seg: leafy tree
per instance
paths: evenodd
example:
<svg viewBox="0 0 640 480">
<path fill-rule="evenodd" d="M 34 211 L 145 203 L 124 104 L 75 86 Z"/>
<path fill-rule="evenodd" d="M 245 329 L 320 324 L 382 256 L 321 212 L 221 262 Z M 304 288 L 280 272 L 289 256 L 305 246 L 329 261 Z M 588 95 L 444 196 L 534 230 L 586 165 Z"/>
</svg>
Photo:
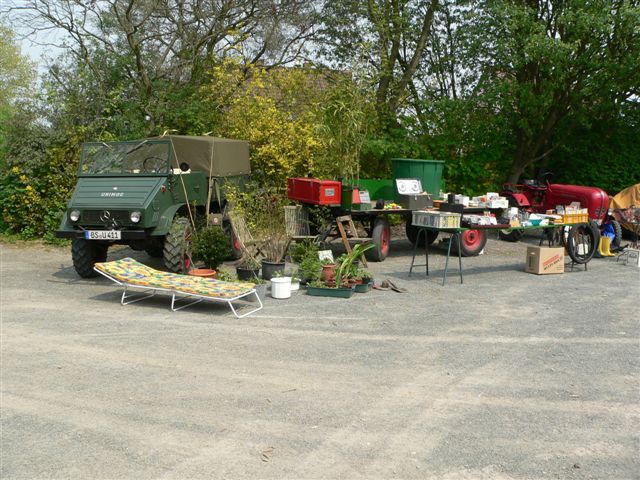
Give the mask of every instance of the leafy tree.
<svg viewBox="0 0 640 480">
<path fill-rule="evenodd" d="M 567 142 L 573 130 L 586 125 L 602 111 L 607 109 L 609 118 L 617 118 L 620 105 L 630 101 L 640 88 L 637 76 L 640 65 L 640 10 L 636 0 L 579 0 L 568 2 L 561 0 L 521 1 L 505 0 L 477 1 L 478 13 L 471 23 L 476 33 L 474 46 L 481 73 L 481 95 L 496 99 L 496 113 L 506 117 L 512 129 L 512 160 L 508 180 L 514 182 L 530 167 L 548 157 Z"/>
<path fill-rule="evenodd" d="M 0 22 L 0 106 L 6 106 L 13 103 L 20 98 L 25 96 L 31 87 L 35 78 L 34 67 L 30 61 L 25 56 L 21 55 L 20 50 L 16 43 L 13 31 Z"/>
<path fill-rule="evenodd" d="M 434 13 L 438 6 L 438 0 L 370 0 L 363 2 L 356 0 L 346 0 L 339 2 L 327 2 L 324 13 L 325 21 L 323 36 L 324 50 L 328 56 L 335 56 L 341 66 L 351 66 L 355 51 L 361 58 L 357 61 L 366 63 L 370 68 L 376 84 L 375 103 L 378 119 L 384 131 L 398 127 L 398 115 L 404 106 L 409 87 L 416 74 L 429 44 Z"/>
<path fill-rule="evenodd" d="M 15 40 L 15 36 L 12 30 L 0 23 L 0 161 L 2 161 L 6 147 L 7 129 L 13 116 L 30 94 L 35 75 L 34 68 L 31 62 L 21 54 Z"/>
<path fill-rule="evenodd" d="M 159 125 L 166 124 L 167 99 L 178 99 L 181 89 L 197 86 L 202 73 L 207 70 L 211 59 L 232 56 L 240 58 L 248 65 L 263 61 L 273 66 L 290 62 L 299 56 L 307 38 L 312 34 L 316 17 L 315 4 L 299 0 L 279 0 L 275 2 L 262 2 L 258 0 L 237 0 L 229 1 L 205 0 L 197 2 L 164 0 L 156 1 L 122 0 L 106 0 L 87 2 L 60 0 L 30 0 L 13 4 L 14 19 L 33 32 L 55 30 L 67 33 L 62 45 L 70 54 L 65 70 L 76 63 L 83 75 L 90 75 L 93 85 L 97 86 L 100 100 L 115 94 L 126 94 L 129 101 L 128 109 L 136 111 L 139 118 L 147 118 L 147 132 L 154 132 Z"/>
<path fill-rule="evenodd" d="M 235 62 L 227 62 L 213 69 L 210 84 L 202 88 L 202 95 L 210 108 L 220 110 L 222 117 L 219 127 L 213 129 L 213 134 L 247 140 L 251 146 L 252 169 L 259 172 L 275 184 L 285 185 L 287 176 L 304 176 L 316 170 L 321 144 L 318 133 L 315 110 L 321 97 L 322 74 L 312 69 L 298 68 L 283 68 L 268 70 L 252 66 L 248 72 Z"/>
</svg>

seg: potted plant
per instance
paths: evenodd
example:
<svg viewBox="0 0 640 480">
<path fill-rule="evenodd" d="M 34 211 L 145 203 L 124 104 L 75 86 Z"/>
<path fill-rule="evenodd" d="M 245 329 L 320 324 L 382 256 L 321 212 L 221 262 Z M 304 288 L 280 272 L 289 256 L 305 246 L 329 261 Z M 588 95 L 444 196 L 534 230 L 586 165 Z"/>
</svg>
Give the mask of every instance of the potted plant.
<svg viewBox="0 0 640 480">
<path fill-rule="evenodd" d="M 255 240 L 263 257 L 262 262 L 262 277 L 266 280 L 270 280 L 275 271 L 284 269 L 284 259 L 289 243 L 289 238 L 286 232 L 284 213 L 284 207 L 286 203 L 286 196 L 274 185 L 253 182 L 246 185 L 246 190 L 242 192 L 230 185 L 225 189 L 227 198 L 232 202 L 234 211 L 243 217 L 248 231 Z"/>
<path fill-rule="evenodd" d="M 346 287 L 334 286 L 330 287 L 326 285 L 322 280 L 316 280 L 308 284 L 307 289 L 307 294 L 314 296 L 323 296 L 339 298 L 349 298 L 353 295 L 354 289 L 353 287 Z"/>
<path fill-rule="evenodd" d="M 217 270 L 216 279 L 219 280 L 229 282 L 236 282 L 239 280 L 238 279 L 237 275 L 227 268 L 223 267 L 221 267 Z"/>
<path fill-rule="evenodd" d="M 251 281 L 255 277 L 259 276 L 260 272 L 260 262 L 247 252 L 245 251 L 242 256 L 241 260 L 236 267 L 236 273 L 239 280 L 247 281 Z"/>
<path fill-rule="evenodd" d="M 357 270 L 354 278 L 355 282 L 355 293 L 365 293 L 371 290 L 373 283 L 373 276 L 368 270 L 359 268 Z"/>
<path fill-rule="evenodd" d="M 204 263 L 205 268 L 194 269 L 189 272 L 192 275 L 210 277 L 215 275 L 215 271 L 231 253 L 228 237 L 220 226 L 208 225 L 199 229 L 192 237 L 192 254 L 195 259 Z"/>
<path fill-rule="evenodd" d="M 325 282 L 333 280 L 335 277 L 335 273 L 337 265 L 334 261 L 328 258 L 326 258 L 321 261 L 321 268 L 322 270 L 319 278 Z"/>
<path fill-rule="evenodd" d="M 337 285 L 340 285 L 344 279 L 352 279 L 357 271 L 357 268 L 354 269 L 354 261 L 359 258 L 368 250 L 374 247 L 374 245 L 370 243 L 365 244 L 358 244 L 354 246 L 351 252 L 341 257 L 341 261 L 339 265 L 336 269 L 335 277 Z"/>
</svg>

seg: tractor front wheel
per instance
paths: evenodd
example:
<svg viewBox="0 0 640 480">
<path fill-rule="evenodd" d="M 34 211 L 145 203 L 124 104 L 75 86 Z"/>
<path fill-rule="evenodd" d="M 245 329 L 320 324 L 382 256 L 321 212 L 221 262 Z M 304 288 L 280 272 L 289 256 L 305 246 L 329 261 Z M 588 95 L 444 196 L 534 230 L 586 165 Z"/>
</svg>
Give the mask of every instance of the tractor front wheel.
<svg viewBox="0 0 640 480">
<path fill-rule="evenodd" d="M 163 256 L 165 267 L 170 271 L 176 273 L 187 273 L 191 267 L 191 250 L 192 228 L 189 220 L 183 217 L 179 217 L 174 219 L 169 232 L 165 237 Z"/>
<path fill-rule="evenodd" d="M 519 230 L 511 230 L 505 229 L 499 231 L 499 238 L 504 241 L 511 242 L 516 242 L 520 241 L 523 235 L 523 231 Z"/>
<path fill-rule="evenodd" d="M 108 244 L 101 243 L 97 241 L 92 241 L 81 238 L 74 238 L 72 241 L 72 259 L 74 267 L 79 276 L 83 278 L 90 278 L 95 277 L 99 274 L 93 269 L 96 262 L 103 262 L 107 259 Z"/>
</svg>

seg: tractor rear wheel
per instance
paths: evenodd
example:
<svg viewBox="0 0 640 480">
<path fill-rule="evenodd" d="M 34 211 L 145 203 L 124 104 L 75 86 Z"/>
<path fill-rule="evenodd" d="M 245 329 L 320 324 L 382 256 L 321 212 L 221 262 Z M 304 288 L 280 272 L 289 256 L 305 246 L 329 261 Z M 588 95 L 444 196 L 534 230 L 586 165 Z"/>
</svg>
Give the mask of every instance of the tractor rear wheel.
<svg viewBox="0 0 640 480">
<path fill-rule="evenodd" d="M 618 251 L 621 245 L 622 237 L 622 228 L 619 222 L 615 220 L 610 221 L 615 233 L 615 237 L 616 238 L 612 239 L 611 247 L 610 247 L 612 251 Z"/>
<path fill-rule="evenodd" d="M 74 238 L 72 241 L 72 259 L 74 267 L 79 276 L 83 278 L 90 278 L 95 277 L 99 274 L 93 269 L 96 262 L 103 262 L 107 259 L 108 244 L 104 244 L 96 241 L 92 241 L 81 238 Z"/>
</svg>

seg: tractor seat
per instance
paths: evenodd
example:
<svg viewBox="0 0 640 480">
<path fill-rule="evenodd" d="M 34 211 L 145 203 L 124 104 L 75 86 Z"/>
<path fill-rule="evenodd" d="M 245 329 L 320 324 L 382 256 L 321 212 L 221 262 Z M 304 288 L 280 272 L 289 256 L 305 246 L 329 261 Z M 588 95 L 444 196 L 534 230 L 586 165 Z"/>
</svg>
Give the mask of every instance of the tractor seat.
<svg viewBox="0 0 640 480">
<path fill-rule="evenodd" d="M 523 182 L 524 185 L 531 187 L 538 188 L 542 187 L 538 180 L 534 179 L 525 179 Z"/>
</svg>

